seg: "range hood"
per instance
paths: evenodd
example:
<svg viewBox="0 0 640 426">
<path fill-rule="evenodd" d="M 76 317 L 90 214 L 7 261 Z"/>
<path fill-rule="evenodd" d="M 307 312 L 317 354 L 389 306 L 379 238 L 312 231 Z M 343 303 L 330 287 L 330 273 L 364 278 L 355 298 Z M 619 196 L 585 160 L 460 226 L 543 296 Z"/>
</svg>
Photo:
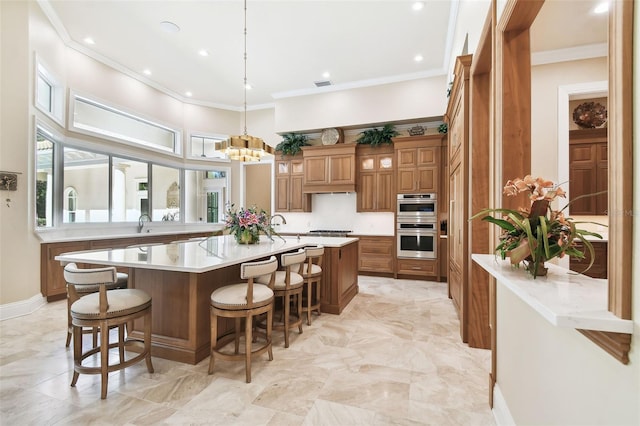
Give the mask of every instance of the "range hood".
<svg viewBox="0 0 640 426">
<path fill-rule="evenodd" d="M 303 188 L 303 193 L 347 193 L 356 191 L 356 144 L 337 144 L 329 146 L 315 146 L 303 147 L 303 167 L 304 171 Z"/>
</svg>

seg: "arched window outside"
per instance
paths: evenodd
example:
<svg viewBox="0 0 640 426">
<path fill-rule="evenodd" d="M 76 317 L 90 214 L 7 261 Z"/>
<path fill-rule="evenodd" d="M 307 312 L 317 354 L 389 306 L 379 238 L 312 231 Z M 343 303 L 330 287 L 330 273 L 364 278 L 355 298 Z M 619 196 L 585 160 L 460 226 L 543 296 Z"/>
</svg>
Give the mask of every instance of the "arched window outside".
<svg viewBox="0 0 640 426">
<path fill-rule="evenodd" d="M 67 211 L 68 216 L 67 218 L 68 223 L 74 223 L 76 220 L 76 215 L 78 194 L 75 188 L 71 187 L 65 189 L 64 203 L 65 205 L 64 210 Z"/>
</svg>

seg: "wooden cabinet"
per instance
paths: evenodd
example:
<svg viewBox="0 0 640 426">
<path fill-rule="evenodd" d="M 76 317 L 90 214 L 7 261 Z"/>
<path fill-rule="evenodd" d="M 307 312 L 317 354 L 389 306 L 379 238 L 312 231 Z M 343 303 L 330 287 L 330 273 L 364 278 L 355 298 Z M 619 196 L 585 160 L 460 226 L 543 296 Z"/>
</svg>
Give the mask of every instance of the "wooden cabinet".
<svg viewBox="0 0 640 426">
<path fill-rule="evenodd" d="M 431 193 L 438 192 L 439 188 L 439 179 L 438 181 L 440 158 L 440 149 L 441 141 L 444 136 L 440 134 L 432 135 L 402 138 L 394 139 L 394 144 L 396 155 L 396 165 L 397 169 L 396 176 L 396 187 L 397 193 Z"/>
<path fill-rule="evenodd" d="M 417 259 L 397 258 L 396 261 L 396 268 L 398 277 L 416 276 L 421 277 L 437 278 L 438 274 L 438 264 L 436 260 Z"/>
<path fill-rule="evenodd" d="M 607 128 L 601 129 L 587 129 L 570 131 L 569 152 L 569 194 L 572 200 L 579 196 L 608 190 L 608 157 Z M 606 193 L 601 195 L 585 197 L 573 201 L 569 208 L 570 215 L 606 215 L 608 207 L 608 198 Z"/>
<path fill-rule="evenodd" d="M 395 240 L 393 236 L 359 236 L 359 265 L 358 269 L 360 273 L 381 273 L 392 274 L 394 271 L 394 248 Z"/>
<path fill-rule="evenodd" d="M 487 205 L 488 200 L 483 199 L 488 193 L 488 136 L 481 132 L 485 127 L 480 100 L 484 98 L 478 92 L 476 109 L 472 111 L 470 100 L 471 55 L 457 57 L 454 73 L 454 80 L 444 120 L 448 123 L 448 206 L 449 210 L 448 231 L 448 273 L 447 277 L 450 297 L 458 313 L 461 339 L 473 347 L 490 348 L 488 274 L 470 259 L 472 250 L 482 253 L 488 250 L 489 231 L 480 228 L 487 225 L 480 220 L 469 222 L 473 209 L 480 210 L 473 203 Z M 469 136 L 473 111 L 477 112 L 476 121 L 475 138 Z"/>
<path fill-rule="evenodd" d="M 356 241 L 341 247 L 325 247 L 322 277 L 321 312 L 335 314 L 340 314 L 342 311 L 358 292 L 358 271 L 357 267 L 358 251 L 359 242 Z"/>
<path fill-rule="evenodd" d="M 394 165 L 395 160 L 393 146 L 388 146 L 375 148 L 373 147 L 360 145 L 357 149 L 357 164 L 358 170 L 357 193 L 357 212 L 394 212 L 395 210 Z"/>
<path fill-rule="evenodd" d="M 276 152 L 275 169 L 275 212 L 311 212 L 311 194 L 306 194 L 303 192 L 304 170 L 304 164 L 302 155 L 290 156 L 281 156 Z"/>
<path fill-rule="evenodd" d="M 304 172 L 303 189 L 303 193 L 353 192 L 354 192 L 356 187 L 356 166 L 355 156 L 356 144 L 339 144 L 330 146 L 315 146 L 303 147 Z"/>
<path fill-rule="evenodd" d="M 41 243 L 41 263 L 40 267 L 41 293 L 46 297 L 48 302 L 66 298 L 66 282 L 63 275 L 63 268 L 60 262 L 54 259 L 60 254 L 68 252 L 97 249 L 116 248 L 123 248 L 133 244 L 150 243 L 169 243 L 176 240 L 187 239 L 196 237 L 213 235 L 211 232 L 201 232 L 199 233 L 161 235 L 154 235 L 156 234 L 134 236 L 125 238 L 113 239 L 101 239 L 86 241 L 77 241 L 46 243 Z M 97 267 L 100 265 L 79 264 L 79 267 Z M 128 272 L 128 268 L 122 268 L 118 267 L 119 272 Z"/>
<path fill-rule="evenodd" d="M 573 258 L 570 259 L 570 270 L 595 278 L 608 279 L 608 242 L 604 241 L 591 241 L 594 249 L 594 262 L 590 269 L 584 272 L 583 271 L 588 267 L 591 257 L 587 250 L 585 258 L 581 260 Z M 582 244 L 580 242 L 578 245 L 579 250 L 583 250 Z"/>
</svg>

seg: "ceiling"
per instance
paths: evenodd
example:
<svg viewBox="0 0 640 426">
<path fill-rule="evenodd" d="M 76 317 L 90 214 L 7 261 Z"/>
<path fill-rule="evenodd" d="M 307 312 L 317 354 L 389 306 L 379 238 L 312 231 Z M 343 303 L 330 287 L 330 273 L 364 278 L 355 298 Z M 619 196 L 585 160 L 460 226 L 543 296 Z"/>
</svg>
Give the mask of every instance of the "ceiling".
<svg viewBox="0 0 640 426">
<path fill-rule="evenodd" d="M 248 109 L 270 106 L 276 98 L 336 89 L 365 86 L 446 74 L 448 70 L 459 3 L 455 1 L 425 0 L 421 10 L 413 10 L 414 1 L 396 0 L 377 1 L 357 0 L 249 0 L 247 6 L 247 81 L 253 88 L 246 91 Z M 147 0 L 129 1 L 105 0 L 38 0 L 66 44 L 181 100 L 240 111 L 244 104 L 244 8 L 242 0 L 172 1 Z M 606 18 L 588 13 L 597 0 L 547 0 L 536 23 L 539 29 L 532 42 L 533 50 L 550 50 L 606 41 Z M 161 25 L 163 21 L 173 22 L 181 29 L 177 32 L 166 32 Z M 315 81 L 331 80 L 332 86 L 317 89 Z M 90 36 L 96 44 L 88 45 L 83 41 Z M 202 48 L 209 52 L 206 57 L 197 54 Z M 417 54 L 424 58 L 419 63 L 413 59 Z M 145 69 L 151 70 L 151 75 L 142 74 Z M 323 76 L 324 71 L 330 73 L 329 79 Z"/>
</svg>

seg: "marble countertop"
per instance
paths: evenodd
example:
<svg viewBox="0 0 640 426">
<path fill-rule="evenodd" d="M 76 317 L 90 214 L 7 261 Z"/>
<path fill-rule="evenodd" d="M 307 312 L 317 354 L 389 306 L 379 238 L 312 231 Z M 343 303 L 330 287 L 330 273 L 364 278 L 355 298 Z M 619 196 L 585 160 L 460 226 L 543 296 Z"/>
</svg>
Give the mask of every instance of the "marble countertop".
<svg viewBox="0 0 640 426">
<path fill-rule="evenodd" d="M 200 273 L 289 251 L 309 245 L 319 244 L 328 247 L 342 247 L 357 241 L 357 238 L 321 237 L 286 237 L 282 238 L 274 237 L 273 241 L 262 235 L 259 244 L 247 245 L 238 244 L 231 235 L 209 237 L 203 240 L 197 240 L 165 244 L 129 248 L 96 250 L 62 253 L 54 258 L 64 263 L 73 262 L 127 267 Z"/>
<path fill-rule="evenodd" d="M 491 254 L 472 254 L 472 259 L 496 278 L 499 284 L 503 285 L 536 311 L 549 322 L 558 327 L 626 333 L 633 333 L 633 321 L 620 319 L 607 309 L 608 288 L 606 280 L 592 278 L 549 263 L 545 265 L 549 268 L 547 276 L 534 279 L 521 268 L 512 267 L 508 259 L 504 260 Z"/>
</svg>

